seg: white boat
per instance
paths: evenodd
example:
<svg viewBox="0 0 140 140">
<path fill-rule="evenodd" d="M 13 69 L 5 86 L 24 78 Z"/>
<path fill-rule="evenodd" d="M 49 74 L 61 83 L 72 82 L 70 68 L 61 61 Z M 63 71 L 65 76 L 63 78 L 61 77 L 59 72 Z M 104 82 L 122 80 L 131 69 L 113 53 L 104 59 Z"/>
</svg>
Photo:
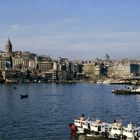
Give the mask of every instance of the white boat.
<svg viewBox="0 0 140 140">
<path fill-rule="evenodd" d="M 122 123 L 123 116 L 121 116 L 119 120 L 114 120 L 114 122 L 112 124 L 104 122 L 99 119 L 95 119 L 94 121 L 89 121 L 89 119 L 87 119 L 85 120 L 84 116 L 83 116 L 76 120 L 74 120 L 74 126 L 75 126 L 77 131 L 75 132 L 78 134 L 85 134 L 87 138 L 88 137 L 94 137 L 98 138 L 102 137 L 110 139 L 125 140 L 140 140 L 140 127 L 137 127 L 130 123 L 126 126 L 123 126 Z"/>
<path fill-rule="evenodd" d="M 84 134 L 84 131 L 82 126 L 83 122 L 83 120 L 77 119 L 79 120 L 74 120 L 74 125 L 76 126 L 77 132 L 76 133 Z"/>
<path fill-rule="evenodd" d="M 85 120 L 84 116 L 83 114 L 80 118 L 79 116 L 79 119 L 74 120 L 74 125 L 76 126 L 77 130 L 77 132 L 75 133 L 84 134 L 84 128 L 85 126 L 86 128 L 87 121 L 89 120 Z M 83 128 L 83 124 L 84 126 Z"/>
<path fill-rule="evenodd" d="M 109 138 L 117 139 L 121 139 L 123 132 L 123 130 L 122 123 L 118 121 L 115 121 L 112 125 L 112 126 L 109 132 Z"/>
<path fill-rule="evenodd" d="M 99 84 L 103 84 L 103 81 L 99 80 L 95 83 Z"/>
<path fill-rule="evenodd" d="M 140 139 L 140 127 L 138 127 L 134 126 L 131 122 L 126 126 L 128 127 L 123 127 L 123 133 L 122 137 L 127 139 L 130 140 L 136 140 Z"/>
<path fill-rule="evenodd" d="M 97 136 L 108 137 L 109 133 L 108 132 L 112 125 L 108 123 L 104 122 L 103 123 L 100 119 L 96 119 L 95 121 L 90 123 L 90 126 L 91 134 L 93 134 L 93 136 Z"/>
</svg>

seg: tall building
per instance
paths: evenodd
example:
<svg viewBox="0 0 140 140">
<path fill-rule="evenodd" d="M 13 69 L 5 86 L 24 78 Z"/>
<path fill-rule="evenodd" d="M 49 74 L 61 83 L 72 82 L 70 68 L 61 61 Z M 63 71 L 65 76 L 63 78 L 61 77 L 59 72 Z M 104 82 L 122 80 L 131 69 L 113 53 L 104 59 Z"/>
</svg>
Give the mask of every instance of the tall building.
<svg viewBox="0 0 140 140">
<path fill-rule="evenodd" d="M 110 61 L 110 57 L 107 53 L 106 56 L 106 61 Z"/>
<path fill-rule="evenodd" d="M 11 69 L 13 65 L 12 62 L 13 53 L 12 50 L 12 44 L 10 40 L 10 38 L 9 38 L 6 43 L 5 47 L 5 51 L 1 53 L 2 60 L 1 58 L 2 62 L 1 65 L 2 63 L 1 68 L 3 69 L 4 65 L 6 67 L 4 69 Z"/>
<path fill-rule="evenodd" d="M 10 38 L 9 38 L 5 46 L 5 53 L 8 54 L 12 53 L 12 44 L 10 40 Z"/>
</svg>

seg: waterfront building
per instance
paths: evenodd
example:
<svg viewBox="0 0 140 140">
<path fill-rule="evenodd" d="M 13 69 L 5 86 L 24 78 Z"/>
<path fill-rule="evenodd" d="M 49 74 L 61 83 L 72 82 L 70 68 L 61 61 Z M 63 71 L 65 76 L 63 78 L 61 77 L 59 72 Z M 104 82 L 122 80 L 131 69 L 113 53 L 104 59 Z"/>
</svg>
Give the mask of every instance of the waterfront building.
<svg viewBox="0 0 140 140">
<path fill-rule="evenodd" d="M 56 81 L 57 79 L 57 75 L 56 71 L 51 70 L 49 71 L 40 73 L 40 77 L 44 78 L 44 80 L 49 81 Z"/>
<path fill-rule="evenodd" d="M 4 59 L 0 59 L 0 70 L 5 70 L 6 68 L 6 60 Z"/>
<path fill-rule="evenodd" d="M 30 60 L 29 63 L 29 69 L 35 69 L 36 68 L 36 64 L 34 60 Z"/>
<path fill-rule="evenodd" d="M 140 64 L 136 63 L 137 64 L 134 63 L 132 64 L 130 64 L 130 71 L 132 76 L 140 76 Z"/>
<path fill-rule="evenodd" d="M 95 64 L 93 63 L 86 63 L 84 64 L 83 65 L 83 70 L 85 77 L 89 78 L 90 77 L 94 77 L 94 74 L 95 70 L 94 72 L 95 68 Z"/>
<path fill-rule="evenodd" d="M 72 80 L 72 63 L 66 63 L 66 73 L 67 71 L 66 76 L 66 80 Z"/>
<path fill-rule="evenodd" d="M 0 58 L 0 70 L 11 69 L 12 67 L 12 63 L 13 65 L 11 57 L 9 58 Z"/>
<path fill-rule="evenodd" d="M 94 61 L 96 62 L 92 62 L 83 64 L 84 68 L 83 66 L 84 75 L 87 77 L 92 78 L 99 78 L 105 76 L 107 76 L 107 66 L 101 61 Z"/>
<path fill-rule="evenodd" d="M 101 76 L 105 76 L 106 78 L 107 75 L 108 65 L 106 65 L 103 63 L 101 63 L 100 66 L 100 74 Z"/>
<path fill-rule="evenodd" d="M 76 74 L 77 80 L 80 80 L 84 78 L 83 65 L 84 64 L 81 64 L 77 63 L 76 68 Z"/>
<path fill-rule="evenodd" d="M 123 61 L 114 61 L 114 63 L 109 67 L 108 68 L 107 76 L 111 78 L 121 78 L 130 77 L 131 76 L 130 67 L 130 62 L 129 61 L 125 61 L 121 60 Z"/>
<path fill-rule="evenodd" d="M 53 71 L 57 71 L 58 70 L 58 66 L 57 62 L 53 62 Z"/>
<path fill-rule="evenodd" d="M 42 61 L 44 62 L 40 61 L 42 62 L 38 62 L 38 70 L 41 72 L 47 72 L 53 69 L 53 67 L 54 63 L 52 62 Z"/>
<path fill-rule="evenodd" d="M 99 77 L 101 73 L 100 74 L 101 68 L 99 64 L 95 64 L 94 69 L 94 75 L 95 77 Z"/>
<path fill-rule="evenodd" d="M 15 51 L 15 52 L 12 51 L 12 47 L 13 47 L 11 42 L 9 38 L 6 43 L 4 52 L 0 52 L 0 71 L 3 75 L 5 79 L 8 78 L 14 77 L 15 75 L 19 77 L 21 76 L 24 80 L 26 78 L 25 77 L 29 80 L 35 79 L 42 78 L 52 81 L 65 81 L 80 80 L 84 78 L 92 80 L 101 80 L 107 78 L 118 78 L 123 79 L 136 76 L 140 76 L 140 62 L 139 60 L 135 60 L 131 61 L 127 59 L 119 60 L 110 60 L 110 57 L 107 53 L 104 60 L 100 59 L 97 58 L 96 60 L 88 61 L 69 61 L 68 58 L 61 58 L 60 56 L 58 60 L 54 60 L 48 56 L 45 55 L 39 56 L 37 54 L 31 53 L 28 51 L 23 52 L 19 51 Z"/>
<path fill-rule="evenodd" d="M 21 72 L 22 71 L 9 69 L 7 70 L 3 70 L 2 73 L 3 78 L 6 82 L 10 82 L 13 83 L 11 82 L 17 83 L 21 81 L 24 82 L 22 81 L 26 78 L 26 74 Z"/>
<path fill-rule="evenodd" d="M 24 59 L 22 57 L 16 56 L 14 57 L 12 57 L 13 69 L 17 69 L 18 70 L 22 69 L 24 63 Z"/>
</svg>

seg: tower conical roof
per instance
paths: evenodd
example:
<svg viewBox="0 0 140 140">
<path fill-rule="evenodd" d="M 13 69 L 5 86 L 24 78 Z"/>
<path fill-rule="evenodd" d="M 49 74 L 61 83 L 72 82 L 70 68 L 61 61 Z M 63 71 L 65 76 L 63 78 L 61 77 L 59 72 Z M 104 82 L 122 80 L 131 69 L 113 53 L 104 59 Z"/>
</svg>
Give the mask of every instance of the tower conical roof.
<svg viewBox="0 0 140 140">
<path fill-rule="evenodd" d="M 6 53 L 11 53 L 12 51 L 12 44 L 10 40 L 10 39 L 9 37 L 6 43 L 5 48 Z"/>
</svg>

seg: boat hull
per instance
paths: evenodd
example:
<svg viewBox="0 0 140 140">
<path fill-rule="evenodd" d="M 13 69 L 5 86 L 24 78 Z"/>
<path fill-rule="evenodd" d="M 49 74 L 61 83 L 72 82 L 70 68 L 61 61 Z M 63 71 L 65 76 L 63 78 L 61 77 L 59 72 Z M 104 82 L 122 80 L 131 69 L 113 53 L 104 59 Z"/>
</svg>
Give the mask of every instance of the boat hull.
<svg viewBox="0 0 140 140">
<path fill-rule="evenodd" d="M 136 91 L 124 90 L 113 90 L 112 93 L 117 94 L 128 94 L 129 95 L 140 94 L 140 91 Z"/>
</svg>

